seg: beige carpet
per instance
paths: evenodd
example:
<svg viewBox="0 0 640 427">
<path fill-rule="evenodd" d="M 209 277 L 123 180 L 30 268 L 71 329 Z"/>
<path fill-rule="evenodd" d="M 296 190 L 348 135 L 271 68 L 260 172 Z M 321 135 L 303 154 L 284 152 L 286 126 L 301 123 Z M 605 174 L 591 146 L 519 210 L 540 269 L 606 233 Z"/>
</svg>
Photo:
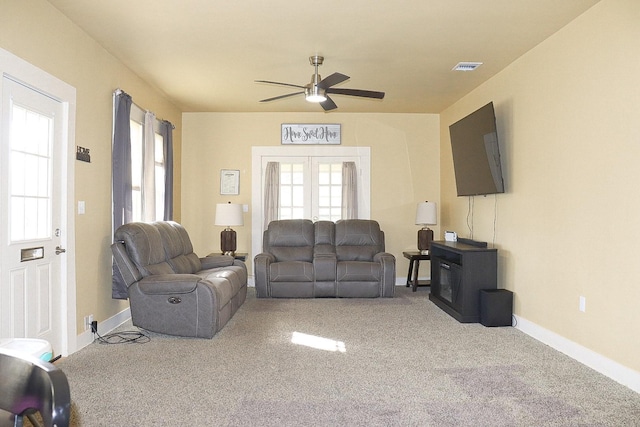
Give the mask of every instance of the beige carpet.
<svg viewBox="0 0 640 427">
<path fill-rule="evenodd" d="M 226 327 L 211 340 L 177 338 L 152 333 L 148 344 L 103 345 L 95 343 L 58 363 L 69 378 L 73 403 L 72 426 L 526 426 L 640 426 L 640 395 L 510 327 L 487 328 L 479 324 L 460 324 L 428 301 L 428 287 L 414 292 L 399 286 L 394 299 L 373 299 L 257 300 L 251 287 L 246 302 Z M 124 330 L 137 329 L 125 324 Z"/>
</svg>

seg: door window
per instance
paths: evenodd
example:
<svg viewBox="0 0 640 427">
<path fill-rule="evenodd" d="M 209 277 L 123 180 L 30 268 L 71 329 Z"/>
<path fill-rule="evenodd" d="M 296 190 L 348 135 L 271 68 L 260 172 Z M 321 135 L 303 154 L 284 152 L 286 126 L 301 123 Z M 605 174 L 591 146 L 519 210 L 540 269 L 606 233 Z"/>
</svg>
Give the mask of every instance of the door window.
<svg viewBox="0 0 640 427">
<path fill-rule="evenodd" d="M 21 105 L 14 103 L 11 110 L 11 127 L 9 158 L 10 171 L 9 202 L 9 218 L 11 243 L 51 237 L 51 185 L 53 129 L 53 119 L 45 115 Z"/>
</svg>

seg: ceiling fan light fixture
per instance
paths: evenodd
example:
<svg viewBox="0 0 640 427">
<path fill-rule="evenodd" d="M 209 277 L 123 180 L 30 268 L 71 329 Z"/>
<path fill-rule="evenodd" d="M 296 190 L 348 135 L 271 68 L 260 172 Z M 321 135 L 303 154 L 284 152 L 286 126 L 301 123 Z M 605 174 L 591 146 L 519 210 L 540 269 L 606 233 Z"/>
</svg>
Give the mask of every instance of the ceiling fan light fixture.
<svg viewBox="0 0 640 427">
<path fill-rule="evenodd" d="M 305 88 L 305 98 L 307 102 L 318 103 L 326 101 L 327 98 L 325 94 L 325 90 L 318 87 L 314 85 L 313 87 L 309 87 Z"/>
</svg>

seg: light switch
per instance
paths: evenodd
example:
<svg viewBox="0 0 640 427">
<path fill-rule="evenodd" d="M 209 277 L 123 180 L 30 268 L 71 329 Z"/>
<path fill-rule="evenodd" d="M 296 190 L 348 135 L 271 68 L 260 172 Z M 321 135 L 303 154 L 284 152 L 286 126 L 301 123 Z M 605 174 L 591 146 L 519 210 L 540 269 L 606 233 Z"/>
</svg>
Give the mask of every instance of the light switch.
<svg viewBox="0 0 640 427">
<path fill-rule="evenodd" d="M 85 214 L 85 201 L 78 201 L 78 214 L 81 215 Z"/>
</svg>

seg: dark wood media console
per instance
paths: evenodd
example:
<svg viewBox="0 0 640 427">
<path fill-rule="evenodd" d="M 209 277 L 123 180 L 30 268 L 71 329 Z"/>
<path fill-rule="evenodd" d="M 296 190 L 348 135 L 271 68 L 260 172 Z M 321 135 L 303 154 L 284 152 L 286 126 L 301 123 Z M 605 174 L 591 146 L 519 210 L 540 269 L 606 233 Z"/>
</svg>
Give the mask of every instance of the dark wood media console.
<svg viewBox="0 0 640 427">
<path fill-rule="evenodd" d="M 480 243 L 477 245 L 459 242 L 439 241 L 432 243 L 430 248 L 431 262 L 431 281 L 430 300 L 443 310 L 460 322 L 465 323 L 480 322 L 479 296 L 481 289 L 497 289 L 497 249 L 486 247 Z"/>
</svg>

